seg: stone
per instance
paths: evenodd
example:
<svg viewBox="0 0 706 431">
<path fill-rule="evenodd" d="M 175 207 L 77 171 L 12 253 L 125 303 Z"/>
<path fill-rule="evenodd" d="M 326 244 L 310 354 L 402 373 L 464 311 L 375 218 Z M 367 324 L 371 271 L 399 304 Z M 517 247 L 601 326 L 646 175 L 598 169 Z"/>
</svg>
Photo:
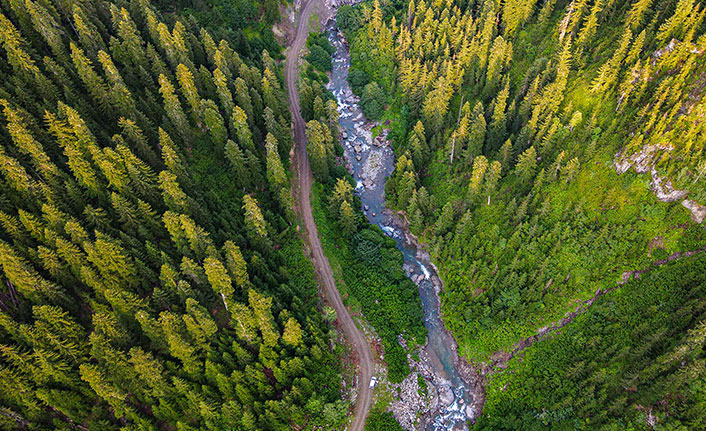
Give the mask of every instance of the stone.
<svg viewBox="0 0 706 431">
<path fill-rule="evenodd" d="M 354 150 L 356 153 L 360 153 L 362 151 L 362 147 L 360 145 L 356 145 L 354 146 Z"/>
<path fill-rule="evenodd" d="M 439 398 L 440 404 L 444 406 L 448 406 L 452 404 L 454 400 L 454 394 L 450 386 L 446 385 L 440 385 L 439 389 Z"/>
<path fill-rule="evenodd" d="M 362 159 L 363 158 L 359 155 L 356 155 L 356 160 L 360 162 Z"/>
<path fill-rule="evenodd" d="M 686 199 L 681 203 L 684 207 L 691 211 L 691 217 L 694 222 L 698 224 L 702 223 L 706 217 L 706 207 L 693 200 Z"/>
</svg>

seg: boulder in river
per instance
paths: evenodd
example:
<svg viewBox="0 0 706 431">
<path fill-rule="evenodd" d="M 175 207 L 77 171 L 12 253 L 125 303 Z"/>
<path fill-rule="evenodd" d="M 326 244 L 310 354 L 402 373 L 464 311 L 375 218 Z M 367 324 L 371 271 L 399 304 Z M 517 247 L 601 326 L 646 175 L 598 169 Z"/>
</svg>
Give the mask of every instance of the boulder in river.
<svg viewBox="0 0 706 431">
<path fill-rule="evenodd" d="M 362 147 L 360 145 L 356 145 L 354 146 L 354 150 L 356 153 L 360 153 L 362 151 Z"/>
<path fill-rule="evenodd" d="M 453 402 L 455 397 L 452 389 L 449 385 L 445 384 L 443 385 L 439 385 L 438 389 L 439 393 L 439 401 L 442 406 L 450 406 Z"/>
</svg>

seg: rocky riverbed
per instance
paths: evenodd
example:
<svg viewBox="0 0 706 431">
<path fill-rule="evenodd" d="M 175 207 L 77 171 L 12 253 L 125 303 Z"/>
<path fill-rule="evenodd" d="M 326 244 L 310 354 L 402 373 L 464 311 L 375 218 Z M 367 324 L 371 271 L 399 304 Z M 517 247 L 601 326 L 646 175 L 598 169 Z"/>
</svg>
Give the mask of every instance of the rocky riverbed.
<svg viewBox="0 0 706 431">
<path fill-rule="evenodd" d="M 468 429 L 468 423 L 475 420 L 483 401 L 482 377 L 457 354 L 457 344 L 445 327 L 441 318 L 439 294 L 444 288 L 428 255 L 410 233 L 404 218 L 388 210 L 385 205 L 384 192 L 385 179 L 394 171 L 394 154 L 387 140 L 388 126 L 367 121 L 358 105 L 359 99 L 354 95 L 347 82 L 347 78 L 350 61 L 347 44 L 342 33 L 337 29 L 334 21 L 329 21 L 326 27 L 331 42 L 336 49 L 332 59 L 333 67 L 328 88 L 335 96 L 338 104 L 340 135 L 340 142 L 344 149 L 346 167 L 356 181 L 356 193 L 360 196 L 365 214 L 369 222 L 377 225 L 389 236 L 395 239 L 404 257 L 404 268 L 408 276 L 418 287 L 424 310 L 424 322 L 429 334 L 427 341 L 417 352 L 418 360 L 409 353 L 408 358 L 413 372 L 400 384 L 391 386 L 398 395 L 389 408 L 406 430 L 450 431 Z M 420 388 L 418 375 L 422 377 L 426 390 Z"/>
</svg>

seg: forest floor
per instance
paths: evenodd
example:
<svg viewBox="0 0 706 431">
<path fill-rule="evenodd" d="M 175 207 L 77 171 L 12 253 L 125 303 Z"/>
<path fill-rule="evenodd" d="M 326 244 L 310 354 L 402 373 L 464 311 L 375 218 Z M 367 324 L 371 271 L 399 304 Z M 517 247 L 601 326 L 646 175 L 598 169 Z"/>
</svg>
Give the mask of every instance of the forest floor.
<svg viewBox="0 0 706 431">
<path fill-rule="evenodd" d="M 295 192 L 297 213 L 306 232 L 305 237 L 310 248 L 310 258 L 316 270 L 318 281 L 323 288 L 329 303 L 337 313 L 338 323 L 359 361 L 358 391 L 353 420 L 349 430 L 354 431 L 362 431 L 372 403 L 372 391 L 368 385 L 375 367 L 374 357 L 365 335 L 359 330 L 344 304 L 335 282 L 331 266 L 323 251 L 312 212 L 310 197 L 313 179 L 306 148 L 305 122 L 301 115 L 297 83 L 299 76 L 299 56 L 309 34 L 309 23 L 312 12 L 317 11 L 320 17 L 329 10 L 324 0 L 303 0 L 297 7 L 293 37 L 289 38 L 286 54 L 285 76 L 293 122 L 297 180 Z"/>
</svg>

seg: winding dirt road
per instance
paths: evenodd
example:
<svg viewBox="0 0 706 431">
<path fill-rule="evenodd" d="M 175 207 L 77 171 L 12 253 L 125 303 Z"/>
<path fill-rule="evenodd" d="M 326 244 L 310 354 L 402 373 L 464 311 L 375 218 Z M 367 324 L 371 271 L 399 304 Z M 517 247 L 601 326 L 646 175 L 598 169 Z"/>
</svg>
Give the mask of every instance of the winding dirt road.
<svg viewBox="0 0 706 431">
<path fill-rule="evenodd" d="M 338 321 L 346 338 L 355 351 L 359 361 L 358 392 L 353 421 L 349 429 L 351 431 L 363 431 L 372 400 L 372 390 L 368 387 L 375 365 L 370 347 L 365 337 L 356 325 L 344 304 L 335 283 L 331 266 L 322 249 L 310 202 L 310 194 L 313 180 L 306 147 L 305 122 L 301 115 L 297 83 L 299 75 L 298 60 L 299 54 L 307 39 L 309 18 L 316 0 L 303 0 L 295 19 L 296 31 L 295 37 L 291 42 L 286 55 L 285 79 L 288 90 L 290 110 L 292 114 L 297 165 L 297 188 L 295 192 L 299 216 L 307 233 L 308 243 L 312 252 L 311 260 L 316 270 L 319 283 L 324 289 L 328 300 L 337 313 Z"/>
</svg>

